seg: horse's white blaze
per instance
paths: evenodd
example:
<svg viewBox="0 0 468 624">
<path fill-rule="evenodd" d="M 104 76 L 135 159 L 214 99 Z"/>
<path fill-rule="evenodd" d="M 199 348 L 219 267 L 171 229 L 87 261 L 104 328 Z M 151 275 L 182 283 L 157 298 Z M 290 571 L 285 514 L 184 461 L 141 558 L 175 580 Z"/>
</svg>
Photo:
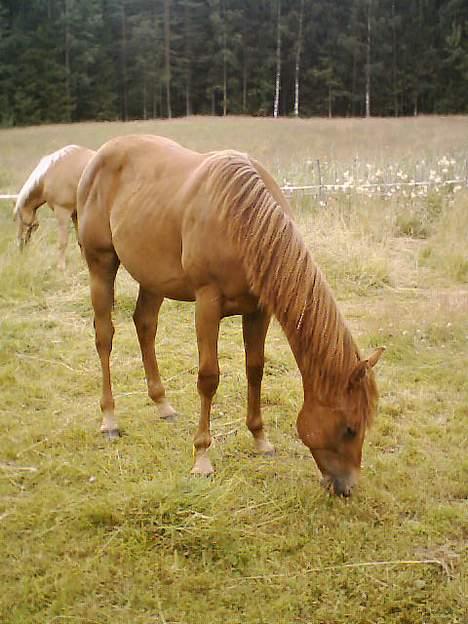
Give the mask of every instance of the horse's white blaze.
<svg viewBox="0 0 468 624">
<path fill-rule="evenodd" d="M 21 189 L 18 195 L 14 211 L 14 215 L 17 215 L 27 201 L 31 194 L 37 187 L 40 184 L 48 170 L 58 161 L 75 149 L 79 149 L 79 146 L 72 144 L 58 150 L 41 158 L 38 164 L 32 172 Z"/>
</svg>

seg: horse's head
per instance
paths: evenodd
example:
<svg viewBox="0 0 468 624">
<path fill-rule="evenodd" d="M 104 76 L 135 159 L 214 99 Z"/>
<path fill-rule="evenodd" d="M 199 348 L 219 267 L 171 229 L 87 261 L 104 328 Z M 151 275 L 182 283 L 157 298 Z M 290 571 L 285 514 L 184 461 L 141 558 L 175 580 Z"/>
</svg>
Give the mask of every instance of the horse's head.
<svg viewBox="0 0 468 624">
<path fill-rule="evenodd" d="M 322 483 L 327 489 L 331 488 L 336 495 L 349 496 L 358 479 L 361 465 L 362 451 L 366 428 L 370 424 L 377 405 L 378 394 L 372 369 L 385 349 L 379 348 L 366 360 L 360 361 L 349 376 L 345 389 L 333 399 L 325 403 L 306 392 L 304 404 L 297 421 L 297 427 L 300 438 L 310 450 L 323 476 Z"/>
<path fill-rule="evenodd" d="M 36 216 L 36 210 L 27 211 L 22 207 L 17 204 L 14 210 L 14 218 L 17 222 L 17 243 L 21 251 L 29 241 L 32 234 L 39 226 Z"/>
</svg>

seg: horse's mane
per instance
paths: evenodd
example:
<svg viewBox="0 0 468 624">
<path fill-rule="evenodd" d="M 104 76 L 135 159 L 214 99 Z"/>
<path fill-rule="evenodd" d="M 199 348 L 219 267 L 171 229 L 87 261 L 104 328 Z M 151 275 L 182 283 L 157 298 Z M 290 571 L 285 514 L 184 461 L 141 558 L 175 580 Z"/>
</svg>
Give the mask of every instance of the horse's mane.
<svg viewBox="0 0 468 624">
<path fill-rule="evenodd" d="M 37 165 L 31 173 L 21 189 L 18 195 L 14 210 L 15 218 L 18 214 L 25 206 L 33 194 L 38 188 L 47 172 L 54 164 L 72 151 L 79 148 L 79 146 L 73 144 L 64 147 L 50 154 L 43 156 Z"/>
<path fill-rule="evenodd" d="M 347 389 L 350 375 L 361 358 L 357 347 L 339 310 L 327 281 L 310 254 L 296 225 L 274 198 L 247 156 L 238 152 L 227 151 L 210 154 L 206 161 L 208 184 L 219 213 L 241 254 L 250 285 L 261 305 L 276 316 L 288 338 L 300 369 L 310 389 L 324 402 L 333 401 Z M 370 370 L 361 396 L 356 398 L 364 409 L 359 410 L 368 423 L 372 417 L 378 393 Z"/>
</svg>

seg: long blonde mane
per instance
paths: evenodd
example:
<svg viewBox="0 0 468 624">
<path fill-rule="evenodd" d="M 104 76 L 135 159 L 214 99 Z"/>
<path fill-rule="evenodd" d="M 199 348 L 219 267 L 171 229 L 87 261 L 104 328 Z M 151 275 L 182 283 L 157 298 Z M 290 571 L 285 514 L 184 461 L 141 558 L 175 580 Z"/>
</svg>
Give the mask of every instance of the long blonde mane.
<svg viewBox="0 0 468 624">
<path fill-rule="evenodd" d="M 80 147 L 72 144 L 64 147 L 50 154 L 43 156 L 22 187 L 18 195 L 14 210 L 14 216 L 16 217 L 29 201 L 31 197 L 38 189 L 46 174 L 57 161 L 61 159 L 72 151 Z"/>
<path fill-rule="evenodd" d="M 359 351 L 339 310 L 327 281 L 309 252 L 296 225 L 275 200 L 247 156 L 236 152 L 226 151 L 211 154 L 206 161 L 208 185 L 219 212 L 241 254 L 250 285 L 262 305 L 277 317 L 289 340 L 301 372 L 309 387 L 320 400 L 327 402 L 346 390 L 350 375 L 360 358 Z M 376 396 L 375 382 L 370 374 L 370 387 L 365 388 L 365 418 L 370 420 Z"/>
</svg>

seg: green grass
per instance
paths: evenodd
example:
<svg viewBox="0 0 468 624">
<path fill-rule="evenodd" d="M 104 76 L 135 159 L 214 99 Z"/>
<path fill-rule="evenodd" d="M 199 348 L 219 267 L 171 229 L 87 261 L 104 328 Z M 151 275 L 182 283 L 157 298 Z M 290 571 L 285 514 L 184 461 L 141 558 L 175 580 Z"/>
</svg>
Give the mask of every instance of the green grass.
<svg viewBox="0 0 468 624">
<path fill-rule="evenodd" d="M 39 212 L 40 227 L 27 251 L 20 256 L 14 244 L 15 226 L 5 205 L 0 212 L 0 523 L 0 621 L 6 624 L 55 623 L 209 624 L 228 623 L 331 624 L 461 624 L 465 618 L 468 467 L 466 452 L 468 385 L 466 255 L 466 193 L 420 203 L 416 213 L 430 224 L 424 240 L 400 229 L 396 218 L 412 206 L 397 200 L 340 198 L 322 211 L 314 199 L 304 198 L 297 216 L 304 236 L 329 278 L 353 332 L 364 352 L 384 343 L 388 348 L 377 372 L 381 396 L 379 413 L 366 441 L 362 480 L 352 500 L 334 499 L 320 488 L 314 462 L 295 434 L 295 419 L 301 404 L 301 381 L 285 338 L 275 323 L 269 332 L 263 393 L 264 417 L 278 455 L 269 459 L 255 457 L 244 421 L 246 392 L 240 319 L 223 320 L 220 344 L 221 381 L 212 417 L 214 479 L 191 479 L 191 441 L 198 415 L 193 305 L 165 301 L 158 330 L 158 356 L 168 395 L 181 416 L 177 424 L 160 423 L 145 391 L 144 376 L 131 316 L 137 287 L 123 271 L 118 276 L 112 373 L 117 409 L 125 435 L 115 444 L 107 444 L 99 434 L 100 371 L 95 349 L 86 272 L 75 244 L 68 252 L 69 266 L 64 276 L 56 269 L 56 226 L 46 207 Z M 24 140 L 24 177 L 31 157 L 45 139 L 56 142 L 76 128 L 68 126 L 0 132 L 10 151 Z M 192 140 L 198 130 L 195 121 L 164 126 Z M 216 121 L 216 143 L 227 141 L 233 128 Z M 323 123 L 313 122 L 338 146 L 342 139 Z M 240 137 L 252 132 L 253 120 L 237 120 Z M 259 146 L 269 143 L 261 121 L 255 140 Z"/>
</svg>

